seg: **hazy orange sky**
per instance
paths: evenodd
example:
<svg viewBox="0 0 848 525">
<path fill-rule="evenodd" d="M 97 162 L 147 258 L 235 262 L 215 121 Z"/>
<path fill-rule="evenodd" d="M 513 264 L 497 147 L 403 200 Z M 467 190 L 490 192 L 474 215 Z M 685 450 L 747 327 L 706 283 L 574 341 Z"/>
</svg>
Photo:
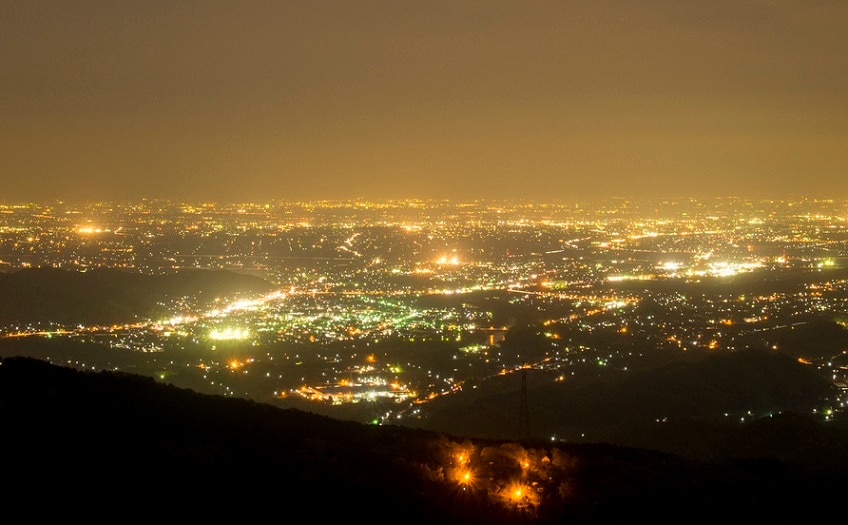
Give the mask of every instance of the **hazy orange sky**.
<svg viewBox="0 0 848 525">
<path fill-rule="evenodd" d="M 420 198 L 573 200 L 618 196 L 650 197 L 717 196 L 848 198 L 848 0 L 793 0 L 381 1 L 307 1 L 3 0 L 0 4 L 0 202 L 87 199 L 173 198 L 190 200 L 265 201 L 272 199 Z"/>
</svg>

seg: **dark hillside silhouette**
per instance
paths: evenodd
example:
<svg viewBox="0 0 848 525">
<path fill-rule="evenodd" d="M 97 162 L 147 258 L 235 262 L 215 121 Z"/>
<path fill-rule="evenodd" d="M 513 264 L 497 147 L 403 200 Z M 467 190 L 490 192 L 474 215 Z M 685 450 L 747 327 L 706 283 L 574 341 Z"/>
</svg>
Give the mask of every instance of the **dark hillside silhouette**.
<svg viewBox="0 0 848 525">
<path fill-rule="evenodd" d="M 135 517 L 238 518 L 249 521 L 271 518 L 287 521 L 294 515 L 318 523 L 366 516 L 375 523 L 593 523 L 606 519 L 676 519 L 685 514 L 714 518 L 729 515 L 767 518 L 802 509 L 809 518 L 847 488 L 844 472 L 807 469 L 797 464 L 766 458 L 726 462 L 700 462 L 648 450 L 601 444 L 553 444 L 470 439 L 416 429 L 345 422 L 293 409 L 281 409 L 244 400 L 204 395 L 126 373 L 77 371 L 30 358 L 12 357 L 0 361 L 0 405 L 4 426 L 0 436 L 7 511 L 60 512 L 63 517 Z M 468 451 L 478 470 L 475 482 L 463 486 L 456 476 L 457 451 Z M 527 492 L 515 501 L 503 499 L 511 496 L 518 481 Z"/>
</svg>

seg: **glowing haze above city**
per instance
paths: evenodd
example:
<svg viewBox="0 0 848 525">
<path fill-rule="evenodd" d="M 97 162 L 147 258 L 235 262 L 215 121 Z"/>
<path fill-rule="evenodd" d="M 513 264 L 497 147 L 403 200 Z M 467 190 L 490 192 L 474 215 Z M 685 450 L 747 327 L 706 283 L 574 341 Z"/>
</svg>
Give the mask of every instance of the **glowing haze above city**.
<svg viewBox="0 0 848 525">
<path fill-rule="evenodd" d="M 160 198 L 199 202 L 338 199 L 523 199 L 535 201 L 657 197 L 846 198 L 848 157 L 848 53 L 848 4 L 840 1 L 584 1 L 488 2 L 296 1 L 77 2 L 14 0 L 4 2 L 0 18 L 2 202 L 130 200 Z"/>
</svg>

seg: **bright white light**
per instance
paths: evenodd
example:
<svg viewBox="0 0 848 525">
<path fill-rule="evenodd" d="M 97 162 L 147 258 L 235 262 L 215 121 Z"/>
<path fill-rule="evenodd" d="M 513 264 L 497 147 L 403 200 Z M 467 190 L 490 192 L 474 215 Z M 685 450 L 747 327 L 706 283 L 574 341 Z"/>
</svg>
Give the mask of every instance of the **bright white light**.
<svg viewBox="0 0 848 525">
<path fill-rule="evenodd" d="M 436 262 L 440 265 L 452 265 L 454 266 L 459 264 L 458 256 L 454 255 L 449 257 L 445 256 L 440 257 Z"/>
<path fill-rule="evenodd" d="M 247 329 L 239 328 L 225 328 L 223 329 L 215 329 L 210 332 L 209 337 L 214 340 L 222 340 L 245 339 L 249 337 L 249 332 Z"/>
</svg>

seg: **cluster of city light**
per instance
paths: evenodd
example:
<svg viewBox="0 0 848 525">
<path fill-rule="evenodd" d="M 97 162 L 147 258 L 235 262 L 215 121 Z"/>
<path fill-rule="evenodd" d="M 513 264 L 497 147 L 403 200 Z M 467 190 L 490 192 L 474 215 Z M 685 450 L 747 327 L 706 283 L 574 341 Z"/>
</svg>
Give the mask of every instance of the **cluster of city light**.
<svg viewBox="0 0 848 525">
<path fill-rule="evenodd" d="M 250 332 L 247 328 L 229 327 L 219 328 L 214 329 L 209 332 L 209 338 L 213 340 L 240 340 L 250 338 Z"/>
<path fill-rule="evenodd" d="M 206 316 L 214 317 L 235 312 L 252 311 L 256 311 L 266 304 L 281 300 L 286 297 L 286 293 L 281 290 L 277 290 L 258 298 L 242 299 L 237 299 L 220 309 L 213 309 Z"/>
<path fill-rule="evenodd" d="M 670 277 L 677 277 L 682 275 L 687 277 L 704 276 L 712 276 L 723 277 L 736 275 L 740 273 L 749 272 L 762 267 L 763 263 L 758 261 L 750 262 L 741 262 L 713 261 L 708 263 L 705 268 L 685 268 L 685 264 L 675 261 L 666 261 L 658 266 L 658 269 L 664 272 Z"/>
<path fill-rule="evenodd" d="M 156 326 L 156 328 L 162 328 L 163 326 L 167 326 L 174 327 L 180 325 L 193 323 L 197 321 L 199 317 L 192 315 L 177 315 L 166 320 L 160 321 Z"/>
<path fill-rule="evenodd" d="M 655 278 L 657 276 L 647 274 L 633 275 L 629 275 L 625 274 L 623 275 L 609 275 L 607 278 L 608 281 L 613 282 L 618 282 L 632 280 L 650 280 Z"/>
<path fill-rule="evenodd" d="M 716 261 L 710 262 L 704 267 L 697 267 L 687 268 L 687 265 L 678 261 L 664 261 L 655 267 L 656 273 L 630 274 L 612 274 L 607 276 L 607 282 L 618 282 L 632 280 L 651 280 L 661 278 L 684 278 L 707 277 L 727 277 L 749 272 L 763 267 L 764 263 L 760 261 L 746 262 L 738 262 Z"/>
<path fill-rule="evenodd" d="M 407 385 L 395 381 L 389 382 L 384 378 L 374 376 L 363 378 L 357 382 L 345 379 L 331 385 L 312 386 L 304 385 L 292 392 L 309 401 L 327 402 L 335 405 L 364 402 L 375 402 L 381 400 L 388 400 L 398 403 L 417 398 L 417 393 L 408 389 Z"/>
<path fill-rule="evenodd" d="M 686 273 L 690 276 L 698 276 L 702 275 L 723 277 L 736 275 L 742 273 L 750 272 L 763 266 L 763 262 L 749 262 L 735 263 L 727 262 L 711 262 L 705 270 L 692 270 Z"/>
<path fill-rule="evenodd" d="M 436 260 L 436 264 L 441 265 L 445 265 L 456 266 L 460 264 L 460 261 L 457 255 L 443 255 Z"/>
<path fill-rule="evenodd" d="M 85 235 L 102 233 L 105 231 L 109 231 L 103 229 L 99 227 L 91 226 L 83 226 L 76 229 L 77 233 Z"/>
</svg>

